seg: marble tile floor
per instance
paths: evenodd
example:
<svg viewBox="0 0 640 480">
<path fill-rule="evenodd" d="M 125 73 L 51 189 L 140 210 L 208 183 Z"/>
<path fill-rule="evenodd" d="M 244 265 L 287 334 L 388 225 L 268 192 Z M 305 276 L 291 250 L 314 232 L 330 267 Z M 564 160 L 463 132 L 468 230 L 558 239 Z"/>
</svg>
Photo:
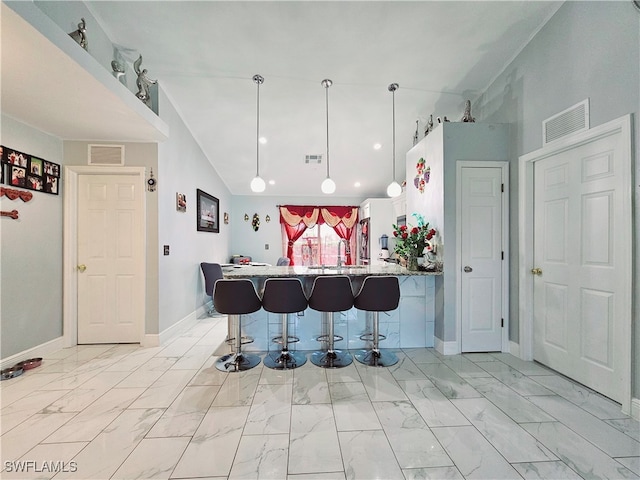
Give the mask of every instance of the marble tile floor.
<svg viewBox="0 0 640 480">
<path fill-rule="evenodd" d="M 1 479 L 264 479 L 269 480 L 390 479 L 517 479 L 640 478 L 640 423 L 622 414 L 619 405 L 535 363 L 501 353 L 442 356 L 432 349 L 396 350 L 401 362 L 390 368 L 365 367 L 357 362 L 345 369 L 325 370 L 310 364 L 286 373 L 268 369 L 262 365 L 237 375 L 216 371 L 213 362 L 229 348 L 222 343 L 227 327 L 226 317 L 200 319 L 197 324 L 161 347 L 143 348 L 136 345 L 91 345 L 64 349 L 46 357 L 41 366 L 0 384 Z"/>
</svg>

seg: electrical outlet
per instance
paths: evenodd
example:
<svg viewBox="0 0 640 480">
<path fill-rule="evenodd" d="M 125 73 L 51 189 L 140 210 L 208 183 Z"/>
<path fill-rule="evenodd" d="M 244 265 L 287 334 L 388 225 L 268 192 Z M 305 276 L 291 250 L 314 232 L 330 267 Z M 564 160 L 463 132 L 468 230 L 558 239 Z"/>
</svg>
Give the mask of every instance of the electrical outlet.
<svg viewBox="0 0 640 480">
<path fill-rule="evenodd" d="M 170 253 L 170 246 L 168 245 L 164 245 L 164 256 L 168 256 Z"/>
<path fill-rule="evenodd" d="M 265 244 L 265 250 L 269 250 L 269 244 Z"/>
</svg>

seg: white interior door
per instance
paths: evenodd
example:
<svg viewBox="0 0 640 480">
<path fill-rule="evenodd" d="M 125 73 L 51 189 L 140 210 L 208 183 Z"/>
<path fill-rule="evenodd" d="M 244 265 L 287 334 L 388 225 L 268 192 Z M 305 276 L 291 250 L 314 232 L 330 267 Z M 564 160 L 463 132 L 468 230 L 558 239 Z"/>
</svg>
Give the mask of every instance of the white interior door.
<svg viewBox="0 0 640 480">
<path fill-rule="evenodd" d="M 461 278 L 461 352 L 502 351 L 502 327 L 503 320 L 502 304 L 503 285 L 502 206 L 502 169 L 498 167 L 463 167 L 461 171 L 460 184 L 461 192 L 460 197 L 461 203 L 460 208 L 461 270 L 459 274 Z"/>
<path fill-rule="evenodd" d="M 619 402 L 625 401 L 621 363 L 626 362 L 624 343 L 625 322 L 629 322 L 630 306 L 625 292 L 628 287 L 627 266 L 631 261 L 623 222 L 629 222 L 631 218 L 625 218 L 623 200 L 626 173 L 620 160 L 620 135 L 610 135 L 559 152 L 534 163 L 534 226 L 533 313 L 534 331 L 533 358 Z"/>
<path fill-rule="evenodd" d="M 79 175 L 78 188 L 78 343 L 139 343 L 144 309 L 144 280 L 143 275 L 144 231 L 142 224 L 144 203 L 142 189 L 137 176 L 125 175 Z"/>
</svg>

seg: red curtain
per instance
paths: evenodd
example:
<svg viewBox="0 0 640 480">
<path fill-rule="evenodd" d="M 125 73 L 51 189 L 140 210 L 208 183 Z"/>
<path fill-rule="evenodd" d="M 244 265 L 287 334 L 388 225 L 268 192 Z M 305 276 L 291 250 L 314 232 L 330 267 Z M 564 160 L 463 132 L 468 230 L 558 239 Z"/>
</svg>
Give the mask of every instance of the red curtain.
<svg viewBox="0 0 640 480">
<path fill-rule="evenodd" d="M 358 218 L 358 207 L 348 206 L 326 206 L 321 208 L 322 217 L 325 222 L 332 227 L 340 238 L 346 240 L 349 246 L 346 256 L 346 260 L 345 264 L 350 265 L 354 264 L 351 252 L 354 250 L 354 243 L 352 239 L 356 226 Z"/>
<path fill-rule="evenodd" d="M 358 218 L 358 206 L 308 206 L 286 205 L 280 207 L 280 222 L 287 237 L 287 256 L 290 260 L 290 265 L 294 265 L 293 254 L 293 245 L 300 237 L 308 227 L 312 227 L 318 224 L 326 223 L 333 228 L 341 239 L 345 239 L 349 244 L 349 248 L 346 258 L 346 265 L 352 265 L 353 261 L 351 253 L 354 248 L 354 239 L 352 234 L 355 230 Z"/>
<path fill-rule="evenodd" d="M 318 222 L 319 214 L 319 208 L 312 206 L 297 206 L 289 205 L 280 207 L 280 222 L 288 239 L 286 256 L 290 259 L 290 266 L 294 266 L 293 245 L 300 237 L 308 227 L 312 227 Z"/>
</svg>

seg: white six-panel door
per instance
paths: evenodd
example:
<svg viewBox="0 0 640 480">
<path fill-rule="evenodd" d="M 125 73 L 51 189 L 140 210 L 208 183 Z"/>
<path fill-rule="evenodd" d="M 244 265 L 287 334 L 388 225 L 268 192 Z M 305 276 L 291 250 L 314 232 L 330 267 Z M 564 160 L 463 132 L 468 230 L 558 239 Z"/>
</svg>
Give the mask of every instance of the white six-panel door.
<svg viewBox="0 0 640 480">
<path fill-rule="evenodd" d="M 620 161 L 620 135 L 610 135 L 557 153 L 534 163 L 534 264 L 531 273 L 533 277 L 534 336 L 533 351 L 534 359 L 620 402 L 624 400 L 622 375 L 624 356 L 615 351 L 628 340 L 623 338 L 629 307 L 625 292 L 628 288 L 625 262 L 630 261 L 619 247 L 625 240 L 621 232 L 626 230 L 623 203 L 625 174 Z"/>
<path fill-rule="evenodd" d="M 137 176 L 117 175 L 80 175 L 78 185 L 78 343 L 121 343 L 140 342 L 141 322 L 143 322 L 144 282 L 140 275 L 144 252 L 144 239 L 142 225 L 143 211 L 142 190 Z"/>
<path fill-rule="evenodd" d="M 461 279 L 461 352 L 501 351 L 503 338 L 502 323 L 503 261 L 502 228 L 503 214 L 502 169 L 498 167 L 483 167 L 467 166 L 461 168 L 460 185 L 460 214 L 461 270 L 458 274 Z"/>
</svg>

